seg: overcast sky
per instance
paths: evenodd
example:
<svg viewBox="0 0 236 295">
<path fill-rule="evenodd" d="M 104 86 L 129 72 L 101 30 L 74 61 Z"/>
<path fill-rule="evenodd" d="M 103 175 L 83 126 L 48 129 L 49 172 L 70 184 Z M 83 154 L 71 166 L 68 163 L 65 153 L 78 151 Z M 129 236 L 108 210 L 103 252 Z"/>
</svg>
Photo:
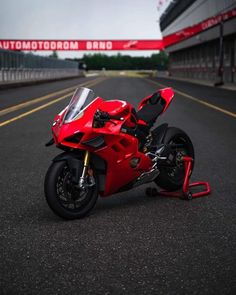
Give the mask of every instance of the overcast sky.
<svg viewBox="0 0 236 295">
<path fill-rule="evenodd" d="M 157 7 L 160 0 L 0 0 L 0 39 L 160 39 L 161 35 L 158 23 L 158 14 Z M 86 52 L 60 52 L 59 57 L 80 57 Z M 138 55 L 146 55 L 151 53 L 150 51 L 132 52 L 124 51 L 123 54 Z M 162 0 L 165 4 L 163 5 L 162 10 L 168 5 L 169 0 Z"/>
</svg>

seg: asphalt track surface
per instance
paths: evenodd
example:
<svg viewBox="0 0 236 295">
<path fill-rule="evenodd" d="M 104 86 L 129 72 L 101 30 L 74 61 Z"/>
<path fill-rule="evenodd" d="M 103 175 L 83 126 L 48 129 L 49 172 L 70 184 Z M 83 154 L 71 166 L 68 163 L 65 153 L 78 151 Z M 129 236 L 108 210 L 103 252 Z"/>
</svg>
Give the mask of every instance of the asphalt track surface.
<svg viewBox="0 0 236 295">
<path fill-rule="evenodd" d="M 151 93 L 159 87 L 156 82 L 166 85 L 171 85 L 178 91 L 168 111 L 160 118 L 159 123 L 165 122 L 183 129 L 189 134 L 195 146 L 196 164 L 192 180 L 208 180 L 212 188 L 212 195 L 191 201 L 160 197 L 148 198 L 145 194 L 146 185 L 127 192 L 118 194 L 106 199 L 100 198 L 90 216 L 82 220 L 64 221 L 52 213 L 45 202 L 43 188 L 44 177 L 52 158 L 61 152 L 54 147 L 45 148 L 43 144 L 51 138 L 50 128 L 54 115 L 68 103 L 69 98 L 59 100 L 40 109 L 35 109 L 62 96 L 62 94 L 53 94 L 47 99 L 14 110 L 0 116 L 0 211 L 0 250 L 0 294 L 7 294 L 236 294 L 236 237 L 236 119 L 233 115 L 236 111 L 236 92 L 187 83 L 158 79 L 149 80 L 140 78 L 117 77 L 98 80 L 83 78 L 0 91 L 0 104 L 1 110 L 83 83 L 97 83 L 90 87 L 100 96 L 109 99 L 127 99 L 136 106 L 141 98 Z M 203 100 L 211 105 L 205 105 L 189 97 Z M 212 108 L 211 104 L 217 106 L 219 110 Z M 230 113 L 220 112 L 222 108 Z"/>
</svg>

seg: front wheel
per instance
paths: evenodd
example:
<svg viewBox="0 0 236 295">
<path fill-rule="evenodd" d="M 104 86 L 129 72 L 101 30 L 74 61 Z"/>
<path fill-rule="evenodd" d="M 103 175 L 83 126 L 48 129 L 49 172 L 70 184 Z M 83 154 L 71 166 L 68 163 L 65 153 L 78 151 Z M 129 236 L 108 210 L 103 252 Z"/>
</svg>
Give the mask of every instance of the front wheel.
<svg viewBox="0 0 236 295">
<path fill-rule="evenodd" d="M 185 176 L 185 170 L 184 165 L 182 159 L 183 156 L 188 156 L 194 158 L 194 150 L 193 145 L 190 139 L 186 133 L 180 129 L 173 127 L 168 127 L 166 134 L 162 143 L 168 145 L 173 145 L 180 146 L 175 149 L 174 154 L 174 159 L 175 167 L 161 167 L 159 176 L 155 180 L 156 184 L 160 187 L 166 190 L 170 191 L 174 191 L 182 188 Z M 194 166 L 194 160 L 193 163 Z M 193 171 L 193 165 L 192 168 Z"/>
<path fill-rule="evenodd" d="M 85 190 L 78 187 L 72 180 L 72 175 L 70 171 L 66 161 L 61 161 L 57 162 L 53 162 L 49 168 L 46 175 L 45 180 L 44 187 L 46 199 L 49 206 L 53 211 L 55 213 L 61 217 L 67 219 L 78 219 L 83 217 L 87 215 L 92 209 L 95 205 L 98 197 L 98 189 L 97 182 L 95 176 L 95 183 L 92 187 L 87 187 Z"/>
</svg>

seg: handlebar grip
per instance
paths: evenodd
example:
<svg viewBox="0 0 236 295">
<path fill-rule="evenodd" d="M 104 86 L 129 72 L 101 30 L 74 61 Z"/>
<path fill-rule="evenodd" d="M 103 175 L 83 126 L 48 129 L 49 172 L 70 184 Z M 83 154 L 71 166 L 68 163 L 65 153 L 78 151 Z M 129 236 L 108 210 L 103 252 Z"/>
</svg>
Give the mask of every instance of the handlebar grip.
<svg viewBox="0 0 236 295">
<path fill-rule="evenodd" d="M 98 120 L 100 119 L 105 120 L 109 120 L 113 119 L 121 121 L 125 120 L 123 119 L 125 118 L 121 118 L 120 116 L 115 116 L 111 115 L 107 112 L 104 112 L 100 110 L 96 110 L 98 111 L 95 114 L 95 115 Z"/>
</svg>

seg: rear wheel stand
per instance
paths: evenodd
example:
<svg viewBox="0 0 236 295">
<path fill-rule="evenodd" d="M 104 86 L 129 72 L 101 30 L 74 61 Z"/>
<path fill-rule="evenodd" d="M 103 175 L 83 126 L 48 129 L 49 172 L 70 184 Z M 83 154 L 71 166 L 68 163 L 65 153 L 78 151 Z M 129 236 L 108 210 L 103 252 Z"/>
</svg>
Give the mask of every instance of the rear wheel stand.
<svg viewBox="0 0 236 295">
<path fill-rule="evenodd" d="M 159 191 L 155 188 L 150 187 L 146 189 L 146 195 L 150 197 L 158 196 L 159 195 L 163 196 L 179 198 L 187 200 L 192 200 L 190 199 L 202 197 L 210 194 L 211 192 L 210 186 L 208 182 L 199 182 L 189 183 L 189 181 L 192 165 L 193 159 L 190 157 L 184 156 L 182 159 L 184 163 L 185 171 L 185 176 L 183 185 L 182 190 L 177 192 L 163 191 Z M 198 186 L 204 187 L 204 190 L 199 192 L 193 193 L 190 190 L 190 188 L 195 187 L 200 187 Z"/>
</svg>

